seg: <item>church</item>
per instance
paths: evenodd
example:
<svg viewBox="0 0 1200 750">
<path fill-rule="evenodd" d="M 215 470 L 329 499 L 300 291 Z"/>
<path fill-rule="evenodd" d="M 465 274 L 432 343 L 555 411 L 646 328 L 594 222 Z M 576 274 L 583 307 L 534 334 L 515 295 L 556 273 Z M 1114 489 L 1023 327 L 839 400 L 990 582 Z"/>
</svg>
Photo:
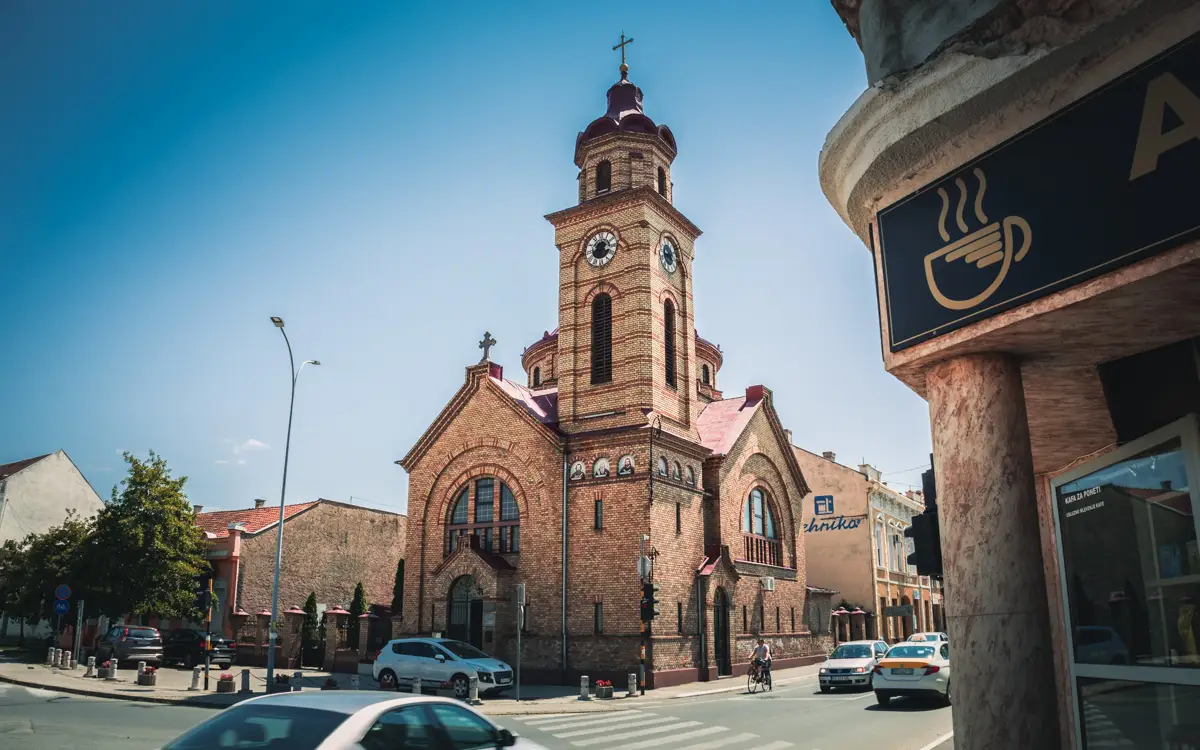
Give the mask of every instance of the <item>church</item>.
<svg viewBox="0 0 1200 750">
<path fill-rule="evenodd" d="M 399 464 L 410 474 L 402 631 L 409 635 L 434 633 L 468 642 L 515 663 L 519 639 L 523 681 L 567 682 L 583 674 L 624 686 L 626 674 L 644 671 L 647 688 L 744 673 L 753 646 L 760 636 L 772 646 L 777 668 L 821 661 L 831 648 L 828 617 L 831 591 L 807 585 L 801 504 L 809 490 L 767 387 L 755 384 L 728 398 L 719 388 L 722 349 L 695 333 L 692 265 L 700 229 L 673 205 L 671 171 L 678 145 L 670 128 L 655 123 L 643 110 L 643 92 L 629 78 L 622 40 L 620 80 L 607 91 L 607 111 L 577 135 L 578 203 L 545 217 L 553 227 L 559 267 L 559 325 L 523 350 L 523 375 L 510 380 L 487 355 L 495 340 L 485 333 L 483 361 L 467 368 L 465 382 Z M 644 629 L 641 605 L 644 583 L 657 584 L 657 615 Z"/>
</svg>

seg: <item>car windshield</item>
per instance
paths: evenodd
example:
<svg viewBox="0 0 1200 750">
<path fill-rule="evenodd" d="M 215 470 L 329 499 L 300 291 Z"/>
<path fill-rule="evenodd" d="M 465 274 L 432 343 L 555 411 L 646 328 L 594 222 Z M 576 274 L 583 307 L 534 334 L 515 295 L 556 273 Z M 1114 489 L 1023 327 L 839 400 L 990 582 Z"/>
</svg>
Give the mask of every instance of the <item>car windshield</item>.
<svg viewBox="0 0 1200 750">
<path fill-rule="evenodd" d="M 228 708 L 164 746 L 164 750 L 196 750 L 212 748 L 234 748 L 286 747 L 290 750 L 314 750 L 347 718 L 346 714 L 318 709 L 273 705 L 258 703 Z"/>
<path fill-rule="evenodd" d="M 886 655 L 890 658 L 928 658 L 933 656 L 935 649 L 931 646 L 908 646 L 903 645 L 893 647 Z"/>
<path fill-rule="evenodd" d="M 459 641 L 443 641 L 438 644 L 456 656 L 463 659 L 486 659 L 492 657 L 467 643 Z"/>
<path fill-rule="evenodd" d="M 855 645 L 843 645 L 838 647 L 832 654 L 832 659 L 848 659 L 869 658 L 873 655 L 871 647 L 866 645 L 857 644 Z"/>
</svg>

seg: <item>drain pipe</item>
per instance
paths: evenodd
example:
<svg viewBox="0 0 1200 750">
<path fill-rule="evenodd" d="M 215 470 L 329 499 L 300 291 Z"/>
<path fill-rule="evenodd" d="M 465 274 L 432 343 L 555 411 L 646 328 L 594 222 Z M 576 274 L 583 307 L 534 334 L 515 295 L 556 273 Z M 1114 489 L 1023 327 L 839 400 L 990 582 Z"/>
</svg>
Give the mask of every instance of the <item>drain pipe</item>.
<svg viewBox="0 0 1200 750">
<path fill-rule="evenodd" d="M 700 664 L 700 679 L 706 682 L 709 678 L 707 664 L 707 645 L 705 637 L 704 619 L 705 605 L 703 597 L 703 579 L 698 570 L 696 576 L 697 626 L 697 637 L 699 642 Z"/>
<path fill-rule="evenodd" d="M 561 620 L 561 653 L 562 675 L 561 684 L 566 684 L 568 669 L 567 617 L 568 605 L 567 599 L 568 577 L 568 466 L 569 458 L 567 449 L 564 445 L 563 453 L 562 476 L 562 580 L 561 601 L 562 605 Z"/>
</svg>

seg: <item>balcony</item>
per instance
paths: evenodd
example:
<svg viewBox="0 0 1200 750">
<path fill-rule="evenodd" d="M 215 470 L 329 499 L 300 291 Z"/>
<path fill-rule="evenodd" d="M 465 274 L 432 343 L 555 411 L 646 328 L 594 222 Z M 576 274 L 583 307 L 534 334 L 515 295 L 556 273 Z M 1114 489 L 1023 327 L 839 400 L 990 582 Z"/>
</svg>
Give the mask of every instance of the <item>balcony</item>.
<svg viewBox="0 0 1200 750">
<path fill-rule="evenodd" d="M 744 533 L 744 560 L 751 562 L 780 567 L 783 565 L 782 545 L 779 541 Z"/>
</svg>

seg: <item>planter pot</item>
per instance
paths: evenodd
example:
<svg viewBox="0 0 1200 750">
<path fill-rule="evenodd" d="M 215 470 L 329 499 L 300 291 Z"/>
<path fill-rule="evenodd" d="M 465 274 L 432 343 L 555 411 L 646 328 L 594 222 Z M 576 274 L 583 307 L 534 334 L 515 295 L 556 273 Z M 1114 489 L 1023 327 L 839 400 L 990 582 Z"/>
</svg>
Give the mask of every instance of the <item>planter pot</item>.
<svg viewBox="0 0 1200 750">
<path fill-rule="evenodd" d="M 605 687 L 596 687 L 596 697 L 600 699 L 609 699 L 613 698 L 613 687 L 609 686 Z"/>
<path fill-rule="evenodd" d="M 157 675 L 155 674 L 142 674 L 137 676 L 137 684 L 143 686 L 155 686 Z"/>
<path fill-rule="evenodd" d="M 235 681 L 217 681 L 217 693 L 234 693 Z"/>
</svg>

